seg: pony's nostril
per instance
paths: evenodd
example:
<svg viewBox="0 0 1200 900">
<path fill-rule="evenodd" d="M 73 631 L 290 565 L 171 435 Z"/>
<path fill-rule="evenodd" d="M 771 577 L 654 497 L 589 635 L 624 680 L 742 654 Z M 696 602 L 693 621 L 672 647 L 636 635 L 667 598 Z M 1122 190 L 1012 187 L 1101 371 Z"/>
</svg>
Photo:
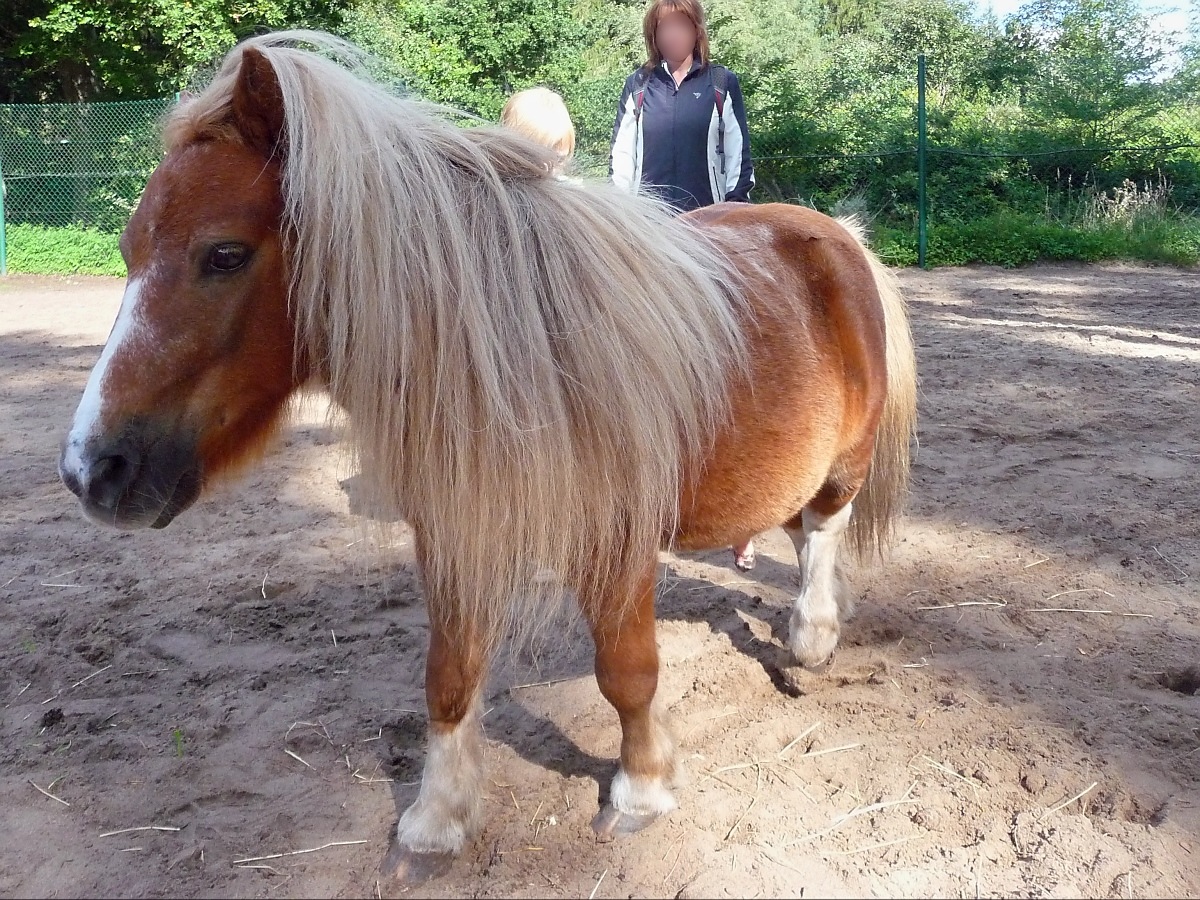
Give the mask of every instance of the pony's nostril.
<svg viewBox="0 0 1200 900">
<path fill-rule="evenodd" d="M 113 508 L 132 482 L 135 474 L 135 466 L 129 458 L 118 453 L 100 457 L 93 463 L 88 480 L 88 494 L 90 499 L 102 507 Z"/>
<path fill-rule="evenodd" d="M 113 455 L 98 458 L 92 466 L 92 483 L 111 480 L 118 477 L 127 464 L 124 458 L 118 455 Z"/>
</svg>

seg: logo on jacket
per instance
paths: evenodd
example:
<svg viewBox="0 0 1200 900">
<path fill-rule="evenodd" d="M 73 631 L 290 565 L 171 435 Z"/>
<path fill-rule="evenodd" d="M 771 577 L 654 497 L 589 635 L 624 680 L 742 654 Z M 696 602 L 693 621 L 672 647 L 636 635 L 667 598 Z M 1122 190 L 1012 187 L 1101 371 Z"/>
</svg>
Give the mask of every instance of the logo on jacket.
<svg viewBox="0 0 1200 900">
<path fill-rule="evenodd" d="M 695 98 L 699 99 L 701 97 L 702 93 L 703 92 L 693 92 Z"/>
</svg>

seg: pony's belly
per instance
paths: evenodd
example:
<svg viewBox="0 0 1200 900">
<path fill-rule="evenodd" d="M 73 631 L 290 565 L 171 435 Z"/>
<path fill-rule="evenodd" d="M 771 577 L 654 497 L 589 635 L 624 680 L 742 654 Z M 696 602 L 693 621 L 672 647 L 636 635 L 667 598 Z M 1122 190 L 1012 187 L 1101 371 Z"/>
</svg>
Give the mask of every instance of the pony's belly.
<svg viewBox="0 0 1200 900">
<path fill-rule="evenodd" d="M 801 481 L 752 483 L 754 475 L 748 471 L 746 484 L 729 483 L 705 485 L 705 494 L 697 498 L 697 505 L 690 514 L 682 518 L 672 543 L 675 548 L 688 551 L 708 550 L 742 543 L 797 516 L 805 504 L 817 493 L 824 481 L 824 476 L 814 475 Z"/>
<path fill-rule="evenodd" d="M 704 550 L 741 543 L 796 516 L 824 485 L 835 461 L 845 448 L 845 428 L 849 424 L 846 391 L 837 355 L 813 334 L 824 334 L 792 308 L 794 318 L 786 314 L 790 305 L 778 301 L 784 309 L 764 307 L 756 310 L 759 326 L 752 331 L 751 372 L 747 380 L 732 385 L 729 395 L 730 418 L 720 429 L 698 479 L 682 490 L 679 521 L 673 545 L 685 550 Z M 754 296 L 761 303 L 772 295 L 765 290 Z"/>
<path fill-rule="evenodd" d="M 792 401 L 769 409 L 760 403 L 736 415 L 720 436 L 697 484 L 683 492 L 679 521 L 673 544 L 682 550 L 704 550 L 740 543 L 794 518 L 824 485 L 840 447 L 837 410 L 821 404 L 799 404 Z"/>
</svg>

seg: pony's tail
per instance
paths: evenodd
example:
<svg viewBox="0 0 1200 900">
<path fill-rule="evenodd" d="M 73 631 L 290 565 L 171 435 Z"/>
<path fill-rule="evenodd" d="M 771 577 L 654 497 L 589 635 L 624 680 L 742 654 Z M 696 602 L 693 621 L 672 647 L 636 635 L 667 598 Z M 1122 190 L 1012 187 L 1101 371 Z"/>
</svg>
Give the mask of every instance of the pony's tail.
<svg viewBox="0 0 1200 900">
<path fill-rule="evenodd" d="M 895 274 L 884 265 L 866 245 L 864 230 L 857 218 L 838 218 L 838 222 L 860 243 L 870 267 L 883 310 L 886 334 L 887 393 L 877 432 L 873 456 L 866 480 L 856 498 L 848 533 L 849 546 L 862 558 L 880 553 L 891 538 L 895 520 L 901 511 L 908 491 L 912 446 L 915 440 L 917 386 L 915 353 L 904 300 Z"/>
</svg>

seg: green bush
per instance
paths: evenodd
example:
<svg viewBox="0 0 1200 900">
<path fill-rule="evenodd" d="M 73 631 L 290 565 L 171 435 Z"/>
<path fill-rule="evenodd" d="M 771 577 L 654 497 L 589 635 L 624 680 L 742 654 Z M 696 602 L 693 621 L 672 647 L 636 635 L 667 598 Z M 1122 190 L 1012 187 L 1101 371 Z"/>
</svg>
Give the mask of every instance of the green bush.
<svg viewBox="0 0 1200 900">
<path fill-rule="evenodd" d="M 65 227 L 49 227 L 21 224 L 8 224 L 6 228 L 8 270 L 13 273 L 44 274 L 76 274 L 125 276 L 126 269 L 118 248 L 119 235 L 81 226 Z"/>
</svg>

